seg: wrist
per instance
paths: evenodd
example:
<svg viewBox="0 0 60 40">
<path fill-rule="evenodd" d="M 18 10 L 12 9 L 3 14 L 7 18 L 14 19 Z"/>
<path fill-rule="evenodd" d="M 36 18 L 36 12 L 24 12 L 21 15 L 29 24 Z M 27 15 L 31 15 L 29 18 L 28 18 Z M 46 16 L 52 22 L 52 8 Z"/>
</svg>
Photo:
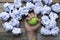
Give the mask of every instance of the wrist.
<svg viewBox="0 0 60 40">
<path fill-rule="evenodd" d="M 34 32 L 29 31 L 31 32 L 27 32 L 27 35 L 32 35 L 32 36 L 36 35 L 36 33 Z"/>
<path fill-rule="evenodd" d="M 28 40 L 36 40 L 36 33 L 34 32 L 29 31 L 31 32 L 27 32 Z"/>
<path fill-rule="evenodd" d="M 27 31 L 27 33 L 35 33 L 35 31 Z"/>
</svg>

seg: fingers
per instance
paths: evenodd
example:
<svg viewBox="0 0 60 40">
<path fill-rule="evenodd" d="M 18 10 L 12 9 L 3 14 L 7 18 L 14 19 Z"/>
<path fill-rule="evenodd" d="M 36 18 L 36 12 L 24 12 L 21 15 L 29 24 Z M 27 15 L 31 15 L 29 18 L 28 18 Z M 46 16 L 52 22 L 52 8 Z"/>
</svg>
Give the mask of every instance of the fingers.
<svg viewBox="0 0 60 40">
<path fill-rule="evenodd" d="M 28 21 L 27 23 L 27 18 L 24 20 L 25 28 L 29 28 Z"/>
<path fill-rule="evenodd" d="M 40 23 L 39 23 L 33 27 L 31 28 L 34 30 L 36 30 L 38 27 L 39 29 Z"/>
<path fill-rule="evenodd" d="M 37 17 L 37 14 L 35 14 L 34 17 Z"/>
<path fill-rule="evenodd" d="M 29 16 L 28 18 L 27 16 L 26 20 L 30 20 Z"/>
<path fill-rule="evenodd" d="M 40 23 L 39 23 L 34 27 L 37 28 L 40 26 Z"/>
<path fill-rule="evenodd" d="M 32 18 L 31 14 L 28 14 L 28 17 L 31 18 Z"/>
<path fill-rule="evenodd" d="M 40 19 L 37 18 L 37 21 L 40 22 Z"/>
<path fill-rule="evenodd" d="M 30 18 L 35 17 L 37 17 L 37 14 L 32 13 L 28 14 L 29 19 Z"/>
<path fill-rule="evenodd" d="M 32 18 L 33 17 L 37 17 L 37 14 L 31 13 Z"/>
<path fill-rule="evenodd" d="M 38 24 L 34 26 L 30 26 L 27 21 L 27 18 L 29 21 L 29 18 L 27 17 L 24 22 L 25 22 L 25 28 L 28 30 L 32 31 L 37 30 L 38 27 L 39 29 L 40 23 L 39 21 Z"/>
<path fill-rule="evenodd" d="M 40 25 L 40 19 L 38 19 L 36 14 L 32 13 L 28 14 L 28 17 L 26 17 L 25 22 L 25 28 L 29 29 L 30 28 L 36 30 Z M 29 21 L 32 17 L 36 17 L 38 22 L 38 24 L 34 26 L 30 26 L 27 21 L 28 19 Z"/>
<path fill-rule="evenodd" d="M 31 13 L 31 16 L 34 17 L 35 17 L 34 13 Z"/>
</svg>

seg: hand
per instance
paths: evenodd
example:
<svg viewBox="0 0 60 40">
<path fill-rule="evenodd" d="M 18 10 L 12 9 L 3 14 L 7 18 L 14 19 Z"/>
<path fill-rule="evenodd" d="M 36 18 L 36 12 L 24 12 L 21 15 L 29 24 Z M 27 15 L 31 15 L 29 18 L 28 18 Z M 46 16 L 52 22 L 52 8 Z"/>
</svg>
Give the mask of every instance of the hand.
<svg viewBox="0 0 60 40">
<path fill-rule="evenodd" d="M 25 20 L 25 25 L 26 31 L 31 32 L 32 32 L 38 29 L 40 25 L 40 19 L 38 19 L 36 14 L 31 13 L 29 14 L 28 15 L 28 16 Z M 27 21 L 28 19 L 29 21 L 32 17 L 36 17 L 38 22 L 37 25 L 33 26 L 29 25 Z"/>
</svg>

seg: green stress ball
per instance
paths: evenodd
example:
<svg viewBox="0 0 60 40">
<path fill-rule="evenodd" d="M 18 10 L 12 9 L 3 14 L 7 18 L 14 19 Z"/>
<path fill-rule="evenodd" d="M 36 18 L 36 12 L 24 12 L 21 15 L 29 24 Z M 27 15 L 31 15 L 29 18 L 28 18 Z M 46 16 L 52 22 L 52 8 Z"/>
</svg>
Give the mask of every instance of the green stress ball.
<svg viewBox="0 0 60 40">
<path fill-rule="evenodd" d="M 29 25 L 33 26 L 37 24 L 37 18 L 34 17 L 29 20 L 28 21 Z"/>
</svg>

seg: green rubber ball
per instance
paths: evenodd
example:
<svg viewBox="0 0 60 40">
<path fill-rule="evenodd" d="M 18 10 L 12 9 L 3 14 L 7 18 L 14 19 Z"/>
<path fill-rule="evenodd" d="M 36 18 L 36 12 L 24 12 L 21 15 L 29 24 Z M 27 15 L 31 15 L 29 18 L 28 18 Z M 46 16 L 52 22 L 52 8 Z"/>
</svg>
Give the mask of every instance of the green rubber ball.
<svg viewBox="0 0 60 40">
<path fill-rule="evenodd" d="M 34 17 L 29 20 L 28 21 L 29 25 L 33 26 L 37 24 L 37 18 Z"/>
</svg>

